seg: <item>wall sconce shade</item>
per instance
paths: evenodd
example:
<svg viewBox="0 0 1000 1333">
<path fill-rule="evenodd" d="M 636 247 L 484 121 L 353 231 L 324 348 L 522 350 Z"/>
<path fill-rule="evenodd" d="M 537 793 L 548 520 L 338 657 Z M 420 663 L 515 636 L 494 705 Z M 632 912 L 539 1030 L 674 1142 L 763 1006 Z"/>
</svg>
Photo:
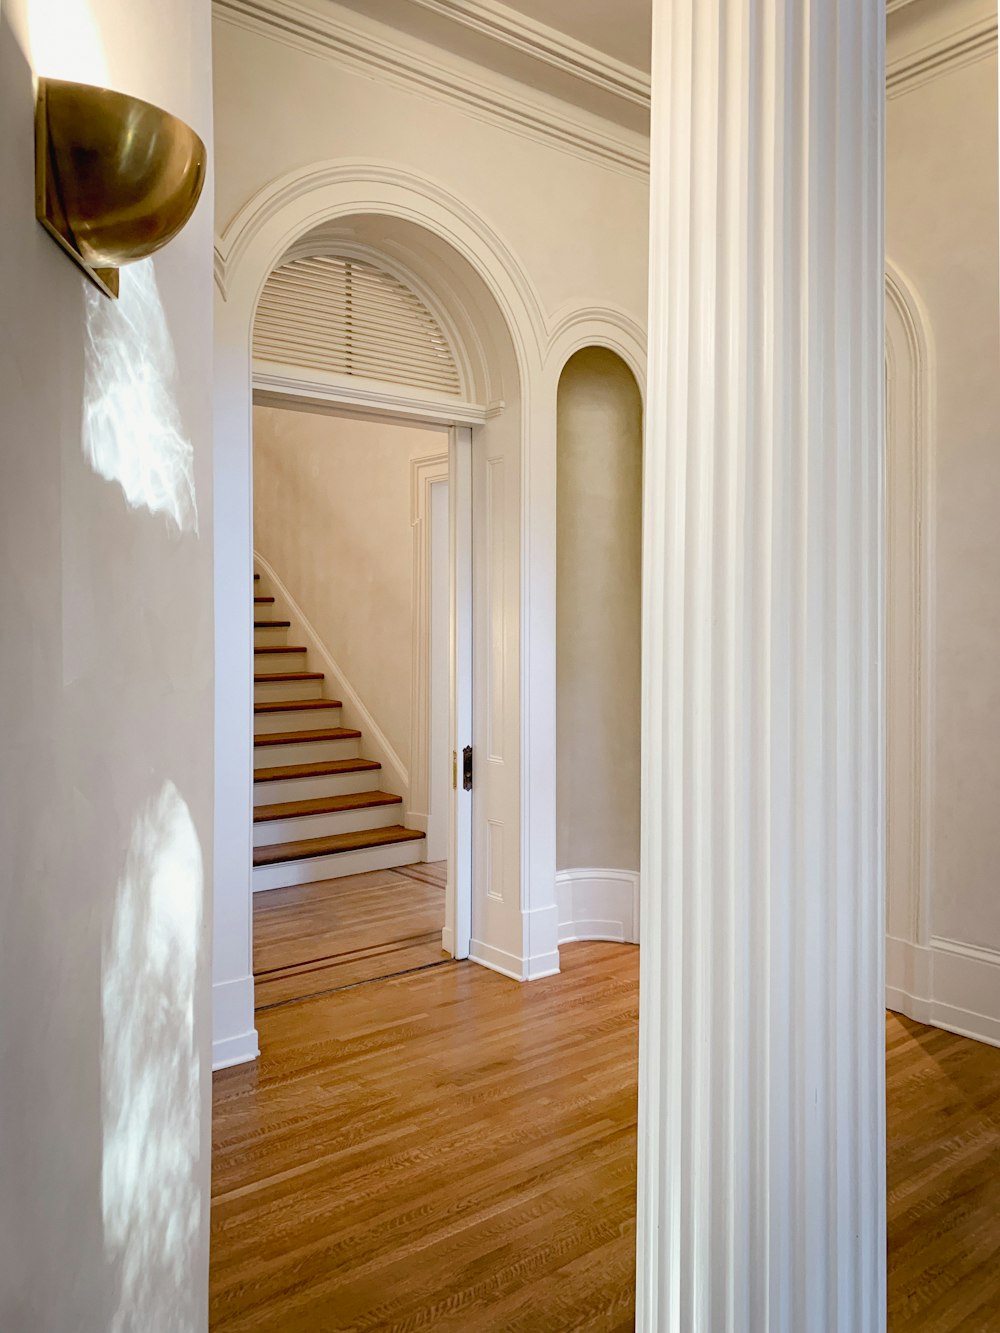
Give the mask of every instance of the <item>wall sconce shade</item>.
<svg viewBox="0 0 1000 1333">
<path fill-rule="evenodd" d="M 147 257 L 171 240 L 187 222 L 199 199 L 206 175 L 207 155 L 203 142 L 186 123 L 147 102 L 107 89 L 65 81 L 39 80 L 36 111 L 36 215 L 44 227 L 107 296 L 118 296 L 118 267 Z"/>
</svg>

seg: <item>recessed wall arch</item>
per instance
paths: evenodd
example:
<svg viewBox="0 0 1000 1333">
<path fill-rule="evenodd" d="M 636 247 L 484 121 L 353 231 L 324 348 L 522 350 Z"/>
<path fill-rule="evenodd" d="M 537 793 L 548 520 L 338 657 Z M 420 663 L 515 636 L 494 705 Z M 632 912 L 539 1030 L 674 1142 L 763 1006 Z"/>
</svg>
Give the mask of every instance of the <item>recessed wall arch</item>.
<svg viewBox="0 0 1000 1333">
<path fill-rule="evenodd" d="M 929 322 L 913 285 L 891 261 L 886 265 L 886 668 L 887 688 L 886 787 L 887 796 L 886 849 L 887 914 L 886 973 L 888 1004 L 915 1017 L 912 998 L 930 995 L 930 978 L 924 974 L 931 934 L 930 912 L 933 847 L 933 607 L 935 419 L 933 352 Z"/>
<path fill-rule="evenodd" d="M 557 872 L 561 943 L 586 938 L 638 943 L 640 900 L 641 693 L 643 401 L 637 378 L 626 359 L 603 341 L 576 346 L 561 368 L 557 391 Z"/>
<path fill-rule="evenodd" d="M 365 215 L 412 227 L 411 252 L 422 249 L 413 238 L 422 237 L 428 262 L 445 247 L 461 261 L 433 290 L 460 295 L 463 281 L 478 282 L 490 296 L 509 342 L 517 391 L 510 402 L 492 405 L 493 412 L 515 420 L 520 444 L 517 464 L 507 469 L 507 487 L 518 517 L 510 547 L 515 557 L 510 644 L 516 658 L 516 783 L 511 797 L 518 833 L 509 853 L 519 890 L 506 896 L 517 916 L 502 944 L 482 960 L 525 979 L 558 970 L 554 837 L 554 628 L 545 597 L 535 595 L 551 583 L 554 449 L 543 352 L 548 340 L 545 320 L 531 284 L 505 244 L 484 222 L 441 187 L 392 166 L 345 161 L 314 165 L 280 179 L 257 193 L 229 224 L 216 247 L 216 456 L 215 535 L 216 557 L 216 753 L 220 758 L 216 793 L 215 1064 L 234 1063 L 256 1055 L 251 965 L 250 812 L 252 765 L 250 726 L 250 628 L 242 611 L 251 597 L 251 330 L 259 293 L 275 265 L 310 232 Z M 482 348 L 488 353 L 492 331 L 480 328 Z M 395 246 L 397 259 L 408 246 Z"/>
</svg>

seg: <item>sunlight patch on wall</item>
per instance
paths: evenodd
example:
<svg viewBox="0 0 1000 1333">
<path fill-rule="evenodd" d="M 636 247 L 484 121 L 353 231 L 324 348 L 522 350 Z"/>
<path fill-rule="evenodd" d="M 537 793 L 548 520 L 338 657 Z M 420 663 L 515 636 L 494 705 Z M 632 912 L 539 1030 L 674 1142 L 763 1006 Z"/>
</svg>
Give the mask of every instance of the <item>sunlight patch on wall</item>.
<svg viewBox="0 0 1000 1333">
<path fill-rule="evenodd" d="M 120 1303 L 107 1333 L 130 1333 L 134 1330 L 185 1331 L 195 1326 L 196 1295 L 192 1289 L 201 1229 L 201 1193 L 199 1183 L 201 1089 L 199 1056 L 194 1027 L 194 1000 L 201 926 L 203 871 L 200 845 L 187 805 L 169 780 L 135 819 L 103 960 L 102 984 L 103 1218 L 105 1251 L 120 1273 Z"/>
<path fill-rule="evenodd" d="M 175 352 L 151 259 L 121 270 L 121 296 L 116 303 L 86 284 L 86 347 L 83 410 L 83 448 L 88 461 L 99 475 L 120 485 L 130 507 L 164 514 L 181 532 L 198 530 L 198 518 L 194 477 L 194 450 L 184 431 L 177 405 L 177 369 Z"/>
<path fill-rule="evenodd" d="M 79 0 L 29 0 L 29 37 L 32 63 L 35 73 L 42 77 L 73 80 L 103 86 L 109 83 L 108 63 L 98 29 L 87 5 Z"/>
</svg>

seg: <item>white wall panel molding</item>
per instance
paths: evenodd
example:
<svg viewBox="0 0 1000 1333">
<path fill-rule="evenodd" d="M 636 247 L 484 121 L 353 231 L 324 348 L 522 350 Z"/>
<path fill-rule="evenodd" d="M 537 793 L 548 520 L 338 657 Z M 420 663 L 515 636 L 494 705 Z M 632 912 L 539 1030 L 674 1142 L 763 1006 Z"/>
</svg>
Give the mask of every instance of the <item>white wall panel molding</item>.
<svg viewBox="0 0 1000 1333">
<path fill-rule="evenodd" d="M 496 0 L 414 0 L 424 8 L 444 16 L 561 71 L 643 107 L 649 107 L 650 79 L 648 74 Z"/>
<path fill-rule="evenodd" d="M 1000 951 L 976 947 L 933 936 L 926 946 L 889 935 L 886 945 L 887 984 L 886 1001 L 888 1007 L 919 1022 L 932 1025 L 1000 1047 Z"/>
<path fill-rule="evenodd" d="M 998 24 L 995 6 L 993 13 L 957 30 L 927 43 L 893 60 L 887 67 L 886 76 L 887 97 L 893 98 L 906 94 L 943 75 L 981 60 L 996 57 L 998 42 Z"/>
<path fill-rule="evenodd" d="M 576 868 L 560 871 L 556 876 L 560 944 L 578 940 L 603 940 L 635 944 L 639 942 L 639 893 L 640 877 L 638 872 L 616 869 Z"/>
<path fill-rule="evenodd" d="M 427 830 L 430 809 L 431 789 L 431 728 L 430 707 L 432 561 L 431 540 L 431 488 L 436 483 L 449 480 L 449 455 L 445 454 L 410 460 L 411 521 L 413 549 L 411 698 L 410 767 L 409 807 L 406 819 L 417 818 L 421 829 Z"/>
<path fill-rule="evenodd" d="M 930 931 L 934 832 L 933 761 L 933 617 L 935 508 L 934 495 L 936 409 L 930 324 L 910 281 L 889 261 L 886 274 L 886 536 L 887 824 L 886 861 L 888 937 L 926 945 Z M 905 989 L 905 979 L 895 973 L 898 954 L 889 949 L 886 961 L 888 990 Z"/>
<path fill-rule="evenodd" d="M 591 113 L 570 109 L 554 97 L 532 92 L 527 86 L 489 73 L 482 68 L 422 42 L 390 40 L 391 29 L 329 3 L 322 8 L 295 0 L 213 0 L 214 17 L 306 52 L 338 62 L 344 68 L 379 78 L 429 98 L 460 107 L 466 114 L 497 124 L 549 146 L 621 172 L 643 177 L 649 168 L 645 136 L 616 127 Z"/>
<path fill-rule="evenodd" d="M 253 554 L 254 568 L 261 573 L 276 597 L 275 613 L 280 612 L 295 625 L 296 641 L 301 639 L 308 651 L 310 662 L 326 674 L 326 687 L 334 698 L 342 700 L 342 725 L 360 730 L 364 733 L 364 756 L 382 763 L 384 788 L 403 796 L 405 804 L 409 800 L 410 772 L 363 700 L 302 608 L 274 568 L 260 552 L 255 550 Z"/>
<path fill-rule="evenodd" d="M 650 358 L 645 471 L 644 709 L 637 1331 L 645 1333 L 881 1333 L 885 1326 L 883 662 L 884 12 L 866 0 L 660 0 L 654 6 L 651 208 Z"/>
</svg>

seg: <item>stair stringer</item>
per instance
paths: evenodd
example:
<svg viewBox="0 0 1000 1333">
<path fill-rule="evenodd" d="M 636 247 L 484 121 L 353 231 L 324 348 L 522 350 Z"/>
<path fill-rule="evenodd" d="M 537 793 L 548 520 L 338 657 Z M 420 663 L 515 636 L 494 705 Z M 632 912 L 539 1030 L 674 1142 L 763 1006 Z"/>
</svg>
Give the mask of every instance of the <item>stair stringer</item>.
<svg viewBox="0 0 1000 1333">
<path fill-rule="evenodd" d="M 305 613 L 267 560 L 255 549 L 254 554 L 254 568 L 262 577 L 282 608 L 282 617 L 292 621 L 296 638 L 306 646 L 310 667 L 325 672 L 324 693 L 342 700 L 342 725 L 363 732 L 362 746 L 365 756 L 382 764 L 382 789 L 401 796 L 408 826 L 426 831 L 426 819 L 409 815 L 410 783 L 408 770 L 386 737 Z"/>
</svg>

